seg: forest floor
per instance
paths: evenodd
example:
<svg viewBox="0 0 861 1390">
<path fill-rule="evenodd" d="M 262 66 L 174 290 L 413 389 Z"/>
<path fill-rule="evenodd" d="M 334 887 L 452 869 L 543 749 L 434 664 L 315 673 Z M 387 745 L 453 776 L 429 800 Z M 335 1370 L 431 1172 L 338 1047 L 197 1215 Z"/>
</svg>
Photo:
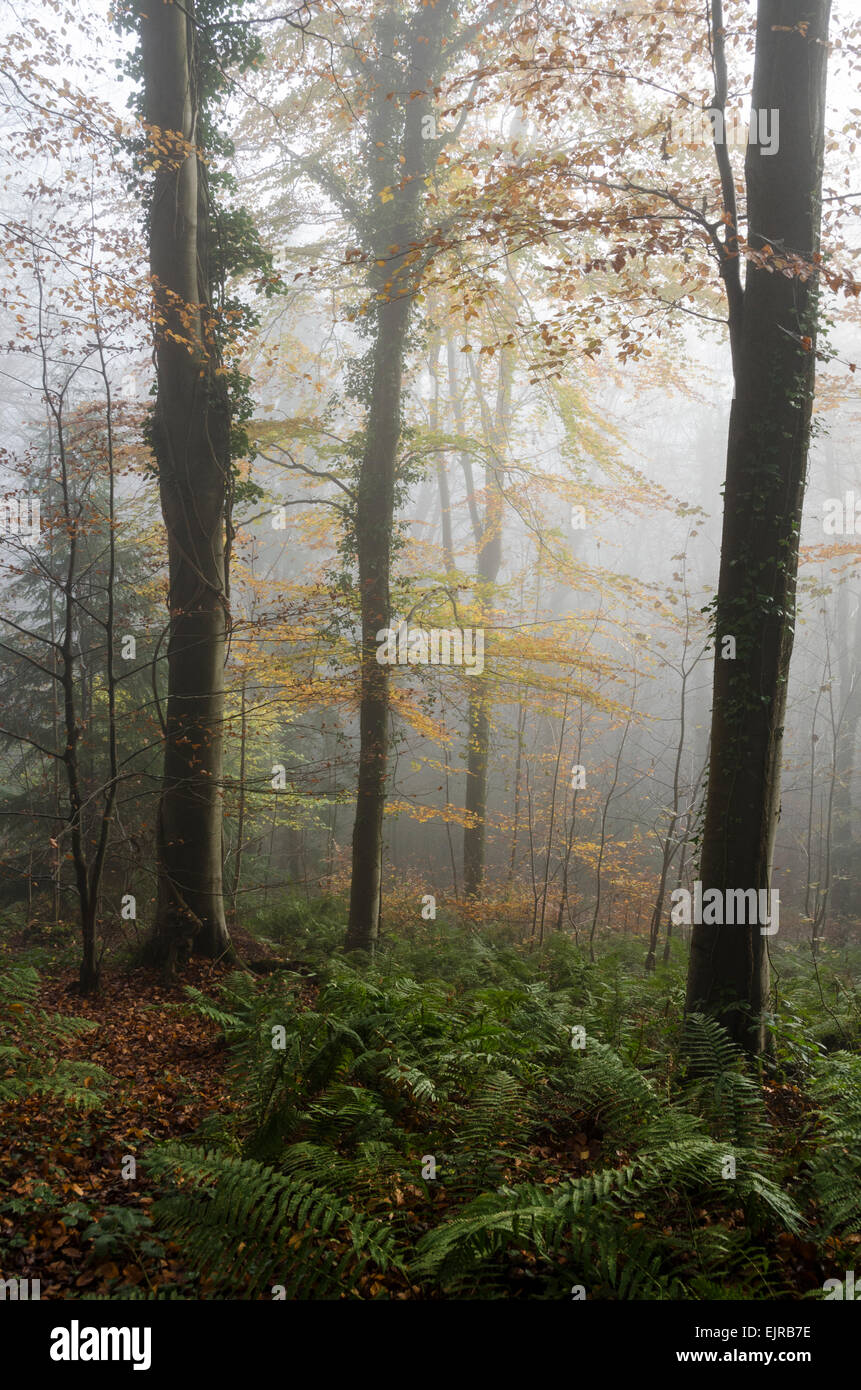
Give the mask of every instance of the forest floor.
<svg viewBox="0 0 861 1390">
<path fill-rule="evenodd" d="M 212 1122 L 241 1136 L 246 1130 L 247 1096 L 229 1066 L 232 1054 L 217 1020 L 206 1016 L 206 1003 L 224 1009 L 220 988 L 236 967 L 193 961 L 173 986 L 155 972 L 115 961 L 93 999 L 78 995 L 70 949 L 45 947 L 30 953 L 40 969 L 33 1020 L 43 1019 L 52 1057 L 94 1069 L 82 1086 L 92 1088 L 94 1104 L 87 1107 L 40 1085 L 6 1094 L 0 1059 L 0 1247 L 2 1278 L 39 1279 L 41 1298 L 224 1297 L 223 1287 L 149 1216 L 164 1187 L 146 1175 L 145 1153 L 167 1139 L 208 1145 Z M 538 1070 L 515 1106 L 489 1091 L 447 1109 L 436 1104 L 439 1143 L 430 1140 L 426 1110 L 405 1105 L 389 1082 L 357 1078 L 357 1085 L 315 1081 L 306 1086 L 309 1106 L 295 1136 L 331 1146 L 333 1170 L 351 1150 L 348 1131 L 373 1133 L 383 1103 L 398 1120 L 406 1166 L 417 1174 L 424 1148 L 462 1145 L 467 1174 L 482 1144 L 488 1153 L 479 1188 L 382 1177 L 368 1208 L 375 1219 L 393 1218 L 410 1254 L 423 1237 L 449 1223 L 478 1192 L 495 1193 L 520 1183 L 552 1190 L 628 1164 L 637 1156 L 637 1121 L 613 1136 L 594 1107 L 567 1106 L 568 1061 L 561 1053 L 560 1090 Z M 747 1240 L 743 1207 L 718 1196 L 692 1206 L 671 1190 L 632 1207 L 619 1229 L 634 1241 L 648 1234 L 670 1270 L 698 1262 L 714 1226 L 729 1247 L 738 1239 L 745 1262 L 763 1265 L 755 1277 L 756 1297 L 816 1296 L 825 1279 L 851 1267 L 861 1236 L 850 1224 L 839 1234 L 822 1231 L 815 1200 L 792 1178 L 789 1189 L 801 1199 L 811 1234 L 775 1227 Z M 769 1126 L 768 1151 L 788 1174 L 802 1174 L 819 1141 L 820 1111 L 804 1084 L 798 1085 L 790 1070 L 762 1078 L 761 1094 Z M 519 952 L 504 948 L 507 971 L 515 968 L 510 989 L 454 985 L 444 1002 L 428 993 L 426 1007 L 447 1010 L 428 1024 L 431 1052 L 438 1044 L 433 1030 L 451 1026 L 452 1047 L 459 1046 L 475 998 L 477 1027 L 488 1026 L 488 1005 L 500 1011 L 483 1047 L 497 1047 L 502 1029 L 511 1027 L 512 1067 L 516 1064 L 515 989 L 530 1004 L 532 985 L 517 982 Z M 593 982 L 610 1041 L 638 1059 L 645 1034 L 655 1031 L 649 1065 L 654 1073 L 668 1010 L 658 1005 L 655 979 L 635 982 L 625 1003 L 596 976 Z M 438 1287 L 414 1281 L 403 1267 L 359 1273 L 346 1295 L 406 1299 L 445 1296 Z M 297 1019 L 343 1022 L 311 981 L 294 974 L 250 986 L 262 999 L 290 989 Z M 515 1240 L 501 1286 L 509 1297 L 534 1297 L 531 1284 L 544 1265 L 541 1251 Z M 623 1298 L 623 1255 L 589 1296 Z M 261 970 L 296 964 L 264 938 L 257 953 Z M 7 934 L 0 942 L 0 972 L 28 952 L 22 942 Z M 94 1024 L 86 1032 L 61 1031 L 74 1018 Z M 332 1119 L 328 1097 L 344 1108 L 343 1119 Z M 198 991 L 203 1010 L 191 1007 L 188 989 Z M 472 1115 L 482 1120 L 474 1137 L 467 1139 Z M 402 1071 L 403 1047 L 397 1044 L 391 1054 Z M 707 1260 L 701 1288 L 711 1298 Z M 239 1286 L 232 1297 L 262 1296 Z M 393 1014 L 386 1034 L 398 1036 Z M 243 954 L 258 942 L 242 939 Z M 129 1159 L 145 1160 L 135 1173 Z M 662 988 L 679 987 L 669 975 Z M 556 1264 L 568 1262 L 563 1246 Z"/>
<path fill-rule="evenodd" d="M 123 1178 L 124 1158 L 137 1156 L 150 1142 L 192 1134 L 206 1115 L 236 1108 L 224 1074 L 226 1050 L 215 1026 L 183 1009 L 185 984 L 209 993 L 228 969 L 196 961 L 189 966 L 181 985 L 167 986 L 156 972 L 141 969 L 108 972 L 99 995 L 85 1000 L 71 988 L 75 978 L 61 968 L 43 975 L 39 1003 L 48 1012 L 92 1021 L 96 1029 L 66 1040 L 64 1058 L 96 1064 L 107 1072 L 103 1104 L 84 1112 L 61 1097 L 35 1092 L 0 1105 L 0 1131 L 6 1138 L 0 1154 L 0 1192 L 5 1194 L 0 1213 L 0 1242 L 7 1251 L 18 1248 L 15 1268 L 4 1262 L 3 1276 L 41 1280 L 41 1298 L 107 1297 L 116 1283 L 153 1286 L 183 1281 L 182 1264 L 168 1246 L 139 1240 L 140 1228 L 154 1197 L 145 1174 L 135 1174 L 134 1182 Z M 104 1224 L 100 1242 L 92 1227 Z M 129 1213 L 124 1221 L 116 1209 Z"/>
</svg>

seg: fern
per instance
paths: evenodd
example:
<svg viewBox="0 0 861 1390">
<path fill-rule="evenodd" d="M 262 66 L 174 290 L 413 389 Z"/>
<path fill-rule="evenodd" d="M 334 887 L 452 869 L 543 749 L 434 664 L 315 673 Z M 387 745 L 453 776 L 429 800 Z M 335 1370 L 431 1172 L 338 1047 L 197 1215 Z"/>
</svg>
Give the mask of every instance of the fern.
<svg viewBox="0 0 861 1390">
<path fill-rule="evenodd" d="M 479 1197 L 461 1214 L 426 1235 L 419 1244 L 412 1278 L 437 1277 L 445 1286 L 453 1275 L 477 1274 L 486 1261 L 499 1260 L 511 1246 L 531 1246 L 540 1259 L 552 1261 L 571 1248 L 572 1240 L 594 1239 L 609 1224 L 615 1231 L 623 1214 L 638 1206 L 687 1193 L 701 1200 L 710 1191 L 725 1203 L 730 1194 L 723 1176 L 724 1149 L 707 1136 L 670 1143 L 660 1150 L 641 1154 L 634 1163 L 571 1180 L 549 1189 L 544 1185 L 526 1184 Z M 798 1233 L 804 1227 L 800 1213 L 782 1189 L 754 1169 L 744 1170 L 745 1155 L 739 1154 L 740 1174 L 735 1191 L 742 1200 L 756 1199 L 766 1205 L 786 1229 Z M 670 1248 L 654 1230 L 641 1249 L 650 1251 L 644 1269 L 654 1278 Z"/>
<path fill-rule="evenodd" d="M 217 1007 L 211 999 L 201 991 L 194 987 L 186 986 L 184 992 L 193 1011 L 208 1022 L 216 1024 L 223 1032 L 227 1038 L 240 1034 L 243 1028 L 243 1019 L 236 1013 L 230 1013 Z"/>
<path fill-rule="evenodd" d="M 507 1072 L 495 1071 L 488 1074 L 481 1087 L 463 1113 L 457 1140 L 456 1165 L 461 1176 L 466 1178 L 469 1187 L 486 1186 L 490 1175 L 500 1175 L 503 1165 L 511 1162 L 516 1152 L 524 1150 L 531 1119 L 531 1110 L 524 1088 Z"/>
<path fill-rule="evenodd" d="M 390 1227 L 354 1209 L 350 1201 L 296 1174 L 278 1172 L 256 1162 L 169 1142 L 148 1155 L 147 1170 L 158 1179 L 172 1181 L 173 1190 L 153 1204 L 155 1224 L 170 1233 L 188 1257 L 212 1283 L 214 1291 L 265 1297 L 275 1285 L 284 1285 L 287 1298 L 337 1298 L 347 1282 L 355 1283 L 369 1264 L 381 1272 L 397 1265 Z"/>
<path fill-rule="evenodd" d="M 33 1093 L 52 1095 L 81 1110 L 93 1110 L 103 1103 L 110 1076 L 104 1069 L 90 1062 L 70 1060 L 57 1056 L 58 1048 L 97 1026 L 88 1020 L 46 1013 L 38 1004 L 39 975 L 32 967 L 11 966 L 0 975 L 0 1027 L 10 1039 L 0 1050 L 0 1102 L 12 1101 Z"/>
<path fill-rule="evenodd" d="M 816 1061 L 810 1092 L 818 1102 L 821 1130 L 817 1150 L 809 1166 L 808 1180 L 822 1213 L 822 1222 L 826 1236 L 838 1232 L 845 1235 L 861 1231 L 861 1057 L 844 1052 L 837 1052 Z"/>
<path fill-rule="evenodd" d="M 740 1049 L 732 1043 L 725 1029 L 713 1018 L 696 1013 L 686 1017 L 682 1050 L 694 1079 L 686 1087 L 686 1098 L 705 1119 L 713 1136 L 741 1146 L 765 1147 L 770 1131 L 760 1088 L 743 1071 L 744 1060 Z"/>
<path fill-rule="evenodd" d="M 572 1051 L 565 1077 L 565 1094 L 587 1114 L 598 1120 L 609 1138 L 631 1138 L 640 1126 L 661 1113 L 662 1101 L 646 1077 L 620 1057 L 609 1046 L 590 1037 L 584 1050 Z"/>
<path fill-rule="evenodd" d="M 693 1197 L 727 1209 L 741 1201 L 755 1226 L 766 1216 L 794 1234 L 804 1230 L 804 1219 L 794 1202 L 767 1173 L 769 1159 L 760 1151 L 705 1132 L 704 1118 L 664 1099 L 649 1080 L 605 1045 L 589 1038 L 587 1047 L 564 1072 L 566 1092 L 614 1143 L 634 1144 L 638 1151 L 633 1162 L 553 1186 L 526 1183 L 475 1199 L 464 1211 L 425 1236 L 420 1243 L 412 1277 L 437 1277 L 446 1287 L 499 1262 L 515 1248 L 530 1246 L 539 1260 L 555 1262 L 574 1241 L 581 1253 L 603 1239 L 606 1252 L 615 1249 L 609 1234 L 634 1207 L 649 1204 L 654 1211 Z M 705 1079 L 711 1086 L 739 1061 L 730 1042 L 704 1020 L 694 1045 L 710 1061 Z M 656 1229 L 643 1247 L 642 1283 L 631 1274 L 617 1291 L 641 1288 L 650 1281 L 666 1291 L 672 1270 L 662 1268 L 669 1248 Z M 738 1130 L 751 1133 L 747 1104 L 732 1112 Z M 735 1178 L 726 1178 L 728 1158 L 735 1164 Z M 605 1272 L 616 1269 L 609 1256 Z"/>
<path fill-rule="evenodd" d="M 239 1105 L 218 1135 L 219 1152 L 188 1148 L 171 1190 L 158 1204 L 158 1220 L 182 1242 L 204 1277 L 204 1288 L 262 1297 L 277 1282 L 294 1298 L 370 1293 L 374 1275 L 403 1271 L 414 1287 L 455 1297 L 566 1297 L 573 1284 L 584 1284 L 591 1298 L 719 1298 L 728 1286 L 757 1297 L 788 1297 L 773 1249 L 777 1233 L 810 1234 L 796 1198 L 812 1190 L 831 1221 L 857 1220 L 850 1194 L 855 1168 L 843 1165 L 827 1193 L 824 1168 L 809 1169 L 806 1189 L 780 1167 L 757 1078 L 719 1024 L 701 1015 L 687 1019 L 678 1063 L 682 982 L 625 977 L 623 951 L 608 963 L 585 963 L 571 942 L 552 940 L 544 958 L 447 930 L 447 950 L 430 949 L 425 938 L 384 944 L 373 962 L 332 958 L 319 972 L 320 988 L 310 1009 L 287 978 L 229 977 L 216 1004 L 190 993 L 189 1003 L 224 1031 Z M 566 1158 L 583 1148 L 582 1131 L 603 1147 L 607 1166 L 581 1176 L 565 1173 Z M 857 1116 L 822 1093 L 822 1114 L 833 1117 L 828 1142 L 835 1149 L 852 1137 Z M 585 1050 L 570 1046 L 574 1022 L 588 1031 Z M 285 1028 L 286 1047 L 271 1047 L 272 1026 Z M 437 1159 L 434 1178 L 422 1176 L 425 1154 Z"/>
</svg>

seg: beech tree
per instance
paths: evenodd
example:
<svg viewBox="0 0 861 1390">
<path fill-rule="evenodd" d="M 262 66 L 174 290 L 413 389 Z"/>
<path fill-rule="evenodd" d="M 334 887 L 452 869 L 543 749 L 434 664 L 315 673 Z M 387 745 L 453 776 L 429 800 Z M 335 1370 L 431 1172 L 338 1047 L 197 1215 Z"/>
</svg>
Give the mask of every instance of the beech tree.
<svg viewBox="0 0 861 1390">
<path fill-rule="evenodd" d="M 222 762 L 223 672 L 228 615 L 224 558 L 225 504 L 229 466 L 230 412 L 212 335 L 209 203 L 198 143 L 200 112 L 194 5 L 147 4 L 139 13 L 146 116 L 153 148 L 160 151 L 149 201 L 148 230 L 155 313 L 156 402 L 150 431 L 168 540 L 169 580 L 168 696 L 165 717 L 165 764 L 157 827 L 158 901 L 152 948 L 155 957 L 168 963 L 189 953 L 192 943 L 205 954 L 221 954 L 229 945 L 222 890 Z"/>
<path fill-rule="evenodd" d="M 828 30 L 831 0 L 758 0 L 752 110 L 779 113 L 779 146 L 768 156 L 751 140 L 745 158 L 747 209 L 746 269 L 743 287 L 735 194 L 726 144 L 715 142 L 724 193 L 725 229 L 721 243 L 722 273 L 727 290 L 735 392 L 730 415 L 720 574 L 714 609 L 715 659 L 710 763 L 700 874 L 704 890 L 770 889 L 775 834 L 780 813 L 780 769 L 789 666 L 792 649 L 800 530 L 814 390 Z M 734 1039 L 755 1054 L 767 1046 L 764 1013 L 768 988 L 767 940 L 759 925 L 694 924 L 687 989 L 687 1011 L 704 1010 L 718 1015 Z M 722 4 L 711 0 L 717 109 L 725 109 L 727 90 Z M 722 637 L 735 637 L 736 659 L 720 659 Z"/>
<path fill-rule="evenodd" d="M 482 387 L 480 369 L 469 356 L 472 379 L 481 409 L 482 425 L 488 453 L 483 517 L 472 517 L 476 560 L 475 598 L 479 622 L 483 621 L 485 610 L 491 606 L 493 590 L 502 562 L 503 493 L 496 465 L 505 448 L 511 390 L 512 350 L 505 348 L 500 351 L 495 409 L 491 410 Z M 491 725 L 490 676 L 484 671 L 471 685 L 468 712 L 466 806 L 469 818 L 464 830 L 464 890 L 467 898 L 478 896 L 483 886 L 485 866 L 488 772 Z"/>
<path fill-rule="evenodd" d="M 432 112 L 432 97 L 453 12 L 452 0 L 439 0 L 417 6 L 406 22 L 391 9 L 379 17 L 380 56 L 372 90 L 367 129 L 370 216 L 366 220 L 366 234 L 375 263 L 368 279 L 374 314 L 365 444 L 360 466 L 355 509 L 355 535 L 361 617 L 360 743 L 347 947 L 370 947 L 378 935 L 381 907 L 383 835 L 388 753 L 389 669 L 377 661 L 378 631 L 389 627 L 391 556 L 401 422 L 401 396 L 407 336 L 420 267 L 425 185 L 435 153 L 435 142 L 426 138 L 423 124 Z M 401 87 L 402 69 L 407 97 L 398 101 L 389 99 L 393 87 Z M 393 41 L 397 41 L 400 58 L 395 58 Z"/>
<path fill-rule="evenodd" d="M 194 951 L 213 957 L 230 950 L 223 898 L 222 863 L 224 670 L 229 617 L 228 557 L 232 531 L 229 514 L 236 492 L 232 462 L 244 451 L 242 379 L 225 364 L 225 336 L 238 312 L 225 297 L 225 281 L 238 264 L 268 265 L 245 214 L 219 206 L 212 157 L 231 148 L 217 133 L 213 116 L 231 65 L 248 67 L 257 52 L 228 1 L 215 16 L 208 8 L 205 29 L 198 20 L 198 6 L 148 2 L 137 6 L 148 166 L 147 219 L 153 298 L 157 394 L 148 434 L 158 470 L 160 498 L 167 533 L 169 574 L 168 693 L 163 725 L 165 761 L 157 828 L 158 903 L 151 947 L 153 957 L 170 968 Z"/>
</svg>

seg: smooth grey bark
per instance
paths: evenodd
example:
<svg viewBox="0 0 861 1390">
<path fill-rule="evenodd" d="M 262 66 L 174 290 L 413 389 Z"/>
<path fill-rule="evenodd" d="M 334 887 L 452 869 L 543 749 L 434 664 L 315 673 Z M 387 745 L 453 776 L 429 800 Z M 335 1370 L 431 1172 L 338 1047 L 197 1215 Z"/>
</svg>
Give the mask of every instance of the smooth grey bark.
<svg viewBox="0 0 861 1390">
<path fill-rule="evenodd" d="M 390 667 L 377 661 L 378 632 L 390 626 L 390 587 L 404 364 L 411 313 L 424 255 L 419 248 L 423 216 L 423 192 L 435 152 L 433 142 L 423 137 L 423 122 L 432 112 L 433 87 L 441 63 L 452 12 L 452 0 L 437 0 L 416 7 L 401 36 L 394 31 L 403 23 L 393 13 L 380 16 L 378 37 L 384 52 L 394 52 L 394 38 L 407 56 L 407 71 L 403 76 L 392 61 L 369 75 L 371 88 L 366 150 L 371 210 L 363 224 L 375 261 L 368 281 L 376 319 L 370 363 L 370 389 L 364 448 L 360 466 L 355 509 L 355 533 L 361 620 L 360 750 L 352 850 L 352 871 L 346 948 L 372 950 L 379 935 L 382 897 L 383 821 L 387 791 Z M 400 151 L 403 161 L 398 185 L 392 185 L 387 161 L 380 161 L 379 150 Z M 393 66 L 399 87 L 405 74 L 408 100 L 390 100 Z"/>
<path fill-rule="evenodd" d="M 828 31 L 830 0 L 759 0 L 752 105 L 755 110 L 779 111 L 779 149 L 770 155 L 749 144 L 745 164 L 749 258 L 742 295 L 730 225 L 723 271 L 728 287 L 735 393 L 730 416 L 720 574 L 715 613 L 715 660 L 710 764 L 700 874 L 704 890 L 770 889 L 774 840 L 780 808 L 780 772 L 788 674 L 793 641 L 799 537 L 814 390 L 818 276 L 798 274 L 799 263 L 809 267 L 819 251 Z M 755 1055 L 767 1047 L 764 1011 L 768 994 L 767 938 L 759 925 L 693 924 L 686 1007 L 718 1016 L 736 1042 Z M 725 93 L 721 4 L 712 0 L 718 86 Z M 721 660 L 721 640 L 726 634 L 736 637 L 736 660 Z M 726 146 L 716 152 L 726 161 Z"/>
<path fill-rule="evenodd" d="M 218 361 L 209 312 L 209 209 L 204 170 L 198 151 L 194 9 L 189 5 L 150 4 L 140 9 L 140 31 L 147 123 L 160 132 L 161 147 L 149 211 L 149 247 L 156 321 L 155 344 L 157 395 L 151 426 L 151 441 L 158 468 L 161 505 L 167 533 L 169 572 L 168 692 L 164 736 L 164 770 L 157 825 L 158 894 L 156 920 L 150 946 L 154 958 L 171 969 L 193 951 L 215 957 L 230 949 L 223 902 L 222 849 L 224 666 L 228 615 L 225 569 L 225 506 L 230 464 L 230 416 L 226 385 L 217 373 Z"/>
<path fill-rule="evenodd" d="M 466 898 L 477 898 L 484 888 L 487 833 L 487 810 L 492 698 L 489 672 L 485 669 L 482 674 L 470 678 L 467 730 L 467 774 L 465 804 L 467 818 L 464 830 L 463 863 L 464 891 Z M 502 562 L 502 540 L 504 505 L 497 464 L 488 462 L 485 472 L 485 501 L 483 522 L 473 521 L 476 556 L 475 596 L 481 623 L 490 605 Z M 510 408 L 513 366 L 511 349 L 501 348 L 495 410 L 490 410 L 482 389 L 479 369 L 470 358 L 470 371 L 481 409 L 482 427 L 486 445 L 495 461 L 500 459 L 505 447 Z M 466 475 L 468 488 L 471 480 L 471 470 Z M 485 661 L 489 645 L 485 640 Z"/>
</svg>

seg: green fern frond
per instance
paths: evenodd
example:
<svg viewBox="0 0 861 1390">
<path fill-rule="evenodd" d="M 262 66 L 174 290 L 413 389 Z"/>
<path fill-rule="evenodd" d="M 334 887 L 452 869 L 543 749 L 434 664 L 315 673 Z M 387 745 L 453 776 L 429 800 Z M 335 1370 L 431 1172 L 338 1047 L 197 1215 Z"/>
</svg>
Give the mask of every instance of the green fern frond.
<svg viewBox="0 0 861 1390">
<path fill-rule="evenodd" d="M 861 1231 L 861 1056 L 844 1052 L 836 1052 L 817 1060 L 809 1089 L 812 1096 L 819 1104 L 820 1135 L 816 1152 L 809 1166 L 808 1181 L 822 1214 L 822 1223 L 826 1234 L 851 1234 Z"/>
<path fill-rule="evenodd" d="M 350 1201 L 296 1175 L 281 1173 L 255 1162 L 169 1142 L 149 1155 L 146 1167 L 156 1178 L 173 1183 L 173 1191 L 153 1204 L 155 1226 L 166 1230 L 217 1288 L 243 1292 L 248 1296 L 265 1296 L 274 1285 L 284 1285 L 287 1298 L 336 1298 L 354 1284 L 369 1264 L 382 1272 L 396 1264 L 391 1227 L 354 1209 Z"/>
<path fill-rule="evenodd" d="M 186 986 L 184 992 L 191 1008 L 197 1015 L 218 1026 L 228 1039 L 242 1030 L 243 1021 L 238 1014 L 230 1013 L 217 1007 L 211 998 L 195 987 Z"/>
<path fill-rule="evenodd" d="M 34 968 L 12 966 L 0 975 L 0 1024 L 13 1040 L 5 1044 L 0 1055 L 5 1073 L 0 1079 L 0 1101 L 11 1101 L 32 1094 L 53 1095 L 82 1110 L 95 1109 L 104 1102 L 104 1090 L 111 1077 L 106 1071 L 92 1063 L 67 1059 L 57 1056 L 60 1047 L 97 1027 L 89 1020 L 48 1013 L 38 1006 L 39 976 Z"/>
<path fill-rule="evenodd" d="M 738 1145 L 765 1148 L 771 1131 L 760 1088 L 744 1071 L 744 1056 L 716 1019 L 700 1014 L 686 1016 L 682 1039 L 682 1050 L 691 1078 L 685 1087 L 685 1098 L 704 1118 L 713 1137 Z"/>
</svg>

